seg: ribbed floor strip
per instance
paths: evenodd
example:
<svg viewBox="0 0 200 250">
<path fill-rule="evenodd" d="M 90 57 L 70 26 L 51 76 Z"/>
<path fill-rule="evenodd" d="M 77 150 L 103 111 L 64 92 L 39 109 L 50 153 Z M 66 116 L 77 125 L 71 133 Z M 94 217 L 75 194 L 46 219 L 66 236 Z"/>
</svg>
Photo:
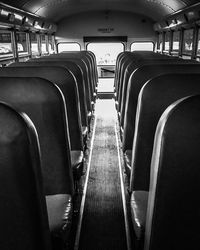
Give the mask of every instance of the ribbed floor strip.
<svg viewBox="0 0 200 250">
<path fill-rule="evenodd" d="M 99 100 L 96 106 L 96 129 L 94 139 L 93 149 L 91 159 L 91 165 L 88 180 L 88 184 L 82 220 L 82 224 L 80 229 L 79 250 L 127 250 L 126 226 L 124 220 L 124 210 L 122 198 L 118 157 L 118 153 L 115 129 L 116 119 L 116 112 L 114 109 L 114 102 L 111 100 Z"/>
</svg>

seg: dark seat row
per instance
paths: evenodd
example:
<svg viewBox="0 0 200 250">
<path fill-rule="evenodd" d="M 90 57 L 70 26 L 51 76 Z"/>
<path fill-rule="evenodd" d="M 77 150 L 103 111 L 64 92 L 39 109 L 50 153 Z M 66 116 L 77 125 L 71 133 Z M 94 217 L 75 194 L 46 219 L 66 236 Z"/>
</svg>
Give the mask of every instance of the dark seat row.
<svg viewBox="0 0 200 250">
<path fill-rule="evenodd" d="M 189 249 L 194 250 L 199 248 L 199 235 L 200 231 L 198 226 L 199 220 L 199 197 L 198 192 L 200 187 L 199 185 L 200 171 L 199 167 L 200 161 L 199 155 L 200 139 L 200 134 L 199 130 L 200 124 L 200 95 L 180 99 L 167 108 L 161 117 L 156 130 L 154 142 L 154 146 L 151 163 L 151 175 L 149 192 L 145 191 L 133 191 L 131 198 L 131 209 L 134 227 L 137 236 L 139 240 L 138 248 L 148 250 L 176 250 L 178 249 L 185 250 Z"/>
<path fill-rule="evenodd" d="M 29 187 L 29 181 L 23 186 L 24 190 L 29 190 L 26 195 L 42 195 L 45 203 L 39 199 L 29 212 L 30 207 L 24 208 L 25 214 L 36 210 L 37 215 L 29 222 L 25 216 L 25 224 L 30 225 L 34 220 L 38 221 L 38 216 L 44 216 L 48 215 L 48 220 L 37 222 L 42 224 L 42 229 L 48 237 L 44 238 L 47 248 L 43 247 L 41 238 L 41 247 L 39 247 L 40 241 L 36 242 L 31 249 L 68 249 L 70 230 L 73 210 L 72 209 L 72 200 L 75 190 L 77 182 L 83 173 L 84 151 L 84 136 L 86 136 L 85 143 L 87 140 L 87 132 L 85 132 L 89 127 L 90 117 L 93 110 L 88 108 L 87 104 L 89 96 L 85 81 L 93 86 L 95 92 L 97 83 L 95 59 L 92 53 L 81 51 L 83 52 L 65 53 L 47 57 L 24 63 L 15 63 L 9 67 L 1 68 L 0 73 L 0 102 L 4 102 L 11 106 L 15 109 L 28 115 L 35 126 L 38 134 L 38 138 L 40 146 L 40 156 L 37 143 L 32 144 L 28 129 L 32 126 L 19 115 L 10 108 L 2 104 L 3 110 L 5 109 L 14 114 L 22 123 L 26 123 L 27 131 L 23 131 L 29 140 L 25 142 L 19 138 L 19 142 L 16 146 L 14 154 L 17 154 L 17 145 L 21 153 L 18 160 L 14 155 L 11 159 L 14 168 L 22 167 L 31 165 L 27 175 L 32 179 L 31 174 L 35 171 L 42 171 L 42 183 L 38 182 Z M 6 249 L 29 249 L 27 241 L 23 242 L 14 238 L 12 242 L 18 241 L 18 248 L 14 244 L 5 243 Z M 38 164 L 34 162 L 26 163 L 26 155 L 22 155 L 26 148 L 29 153 L 29 157 L 38 158 Z M 10 164 L 7 160 L 7 155 L 3 155 L 7 150 L 5 145 L 5 150 L 1 150 L 2 155 L 0 158 L 3 163 Z M 19 233 L 24 234 L 25 227 L 19 228 L 23 215 L 18 222 L 19 226 L 13 230 L 21 230 Z M 17 195 L 19 199 L 23 199 L 24 195 L 20 191 Z M 9 224 L 3 228 L 6 234 Z M 13 141 L 11 143 L 8 150 L 12 150 Z M 89 99 L 91 106 L 95 99 Z M 33 234 L 33 239 L 37 240 L 37 236 Z M 24 204 L 30 202 L 25 198 Z M 12 185 L 19 189 L 16 183 Z M 14 141 L 18 139 L 18 133 Z M 32 151 L 39 155 L 33 155 Z M 17 183 L 21 180 L 16 178 Z M 38 202 L 42 204 L 39 208 Z M 51 236 L 51 241 L 47 238 Z M 31 233 L 28 229 L 27 234 Z M 13 122 L 13 131 L 15 126 Z M 74 61 L 70 59 L 74 57 Z M 1 136 L 5 139 L 1 132 Z M 23 172 L 23 168 L 19 171 Z M 57 60 L 50 60 L 54 58 Z"/>
<path fill-rule="evenodd" d="M 157 143 L 154 139 L 157 124 L 162 114 L 169 105 L 181 98 L 191 95 L 200 94 L 200 86 L 199 82 L 200 66 L 197 62 L 162 55 L 151 52 L 126 52 L 120 54 L 116 63 L 117 73 L 115 79 L 116 101 L 116 105 L 119 115 L 119 121 L 121 128 L 122 147 L 123 147 L 126 172 L 130 179 L 130 192 L 132 192 L 131 211 L 132 209 L 132 218 L 137 238 L 140 239 L 140 243 L 146 242 L 149 234 L 154 233 L 154 225 L 149 229 L 146 222 L 147 200 L 149 209 L 149 203 L 154 203 L 156 199 L 152 202 L 152 193 L 149 194 L 149 185 L 151 188 L 152 178 L 150 180 L 150 173 L 153 167 L 151 161 L 153 147 Z M 152 247 L 145 243 L 145 249 L 194 249 L 192 248 L 177 248 L 178 244 L 174 244 L 173 240 L 167 239 L 173 245 L 166 247 Z M 175 175 L 177 179 L 177 185 L 183 184 L 182 179 Z M 159 206 L 159 212 L 165 214 L 165 208 L 163 205 L 162 210 Z M 184 211 L 180 215 L 179 219 L 187 216 Z M 166 190 L 170 185 L 170 180 L 166 185 Z M 189 145 L 188 151 L 193 149 Z M 173 198 L 170 205 L 173 207 Z M 177 232 L 177 238 L 181 235 Z M 185 160 L 188 162 L 187 154 Z M 139 247 L 143 249 L 142 243 Z M 148 216 L 147 221 L 151 221 Z M 158 223 L 162 223 L 163 218 Z M 185 245 L 179 242 L 179 245 Z M 157 226 L 155 230 L 159 230 Z M 173 142 L 179 144 L 180 142 Z M 184 159 L 184 152 L 182 157 Z M 192 233 L 193 229 L 189 232 Z"/>
</svg>

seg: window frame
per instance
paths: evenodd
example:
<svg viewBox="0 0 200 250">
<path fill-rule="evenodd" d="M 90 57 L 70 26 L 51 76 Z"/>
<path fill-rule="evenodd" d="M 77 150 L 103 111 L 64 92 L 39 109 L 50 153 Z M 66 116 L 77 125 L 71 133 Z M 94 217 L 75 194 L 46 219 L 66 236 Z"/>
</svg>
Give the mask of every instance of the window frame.
<svg viewBox="0 0 200 250">
<path fill-rule="evenodd" d="M 1 29 L 0 32 L 1 33 L 9 33 L 10 35 L 10 41 L 12 52 L 10 53 L 6 53 L 5 55 L 1 55 L 0 57 L 0 61 L 5 61 L 6 59 L 10 60 L 8 59 L 13 59 L 14 57 L 14 47 L 13 43 L 14 44 L 12 31 L 6 30 Z"/>
<path fill-rule="evenodd" d="M 148 50 L 151 51 L 155 51 L 155 43 L 156 42 L 147 40 L 145 41 L 135 41 L 130 44 L 130 50 L 131 52 L 136 51 L 138 50 L 131 50 L 132 45 L 135 43 L 152 43 L 153 47 L 153 50 Z"/>
<path fill-rule="evenodd" d="M 200 43 L 200 26 L 196 26 L 194 30 L 196 36 L 195 41 L 195 45 L 194 43 L 195 49 L 194 47 L 195 51 L 194 54 L 194 58 L 198 60 L 196 61 L 200 61 L 200 52 L 198 56 L 198 43 Z M 199 37 L 199 41 L 198 39 Z M 200 51 L 200 48 L 199 49 Z"/>
<path fill-rule="evenodd" d="M 77 44 L 79 46 L 80 50 L 76 50 L 79 51 L 81 51 L 81 46 L 80 43 L 76 42 L 60 42 L 58 43 L 57 44 L 57 49 L 58 53 L 63 53 L 61 52 L 63 51 L 59 52 L 59 45 L 62 44 Z"/>
<path fill-rule="evenodd" d="M 181 31 L 179 30 L 173 30 L 172 33 L 172 40 L 171 51 L 171 55 L 175 55 L 179 56 L 180 52 L 181 44 Z M 174 49 L 174 44 L 175 40 L 174 39 L 174 35 L 176 32 L 180 34 L 179 35 L 178 38 L 179 36 L 178 43 L 178 49 L 176 52 Z"/>
<path fill-rule="evenodd" d="M 158 52 L 162 53 L 163 51 L 163 46 L 164 40 L 163 35 L 164 37 L 163 32 L 159 32 L 157 36 L 157 52 Z"/>
<path fill-rule="evenodd" d="M 52 46 L 51 50 L 52 48 L 53 53 L 52 54 L 55 53 L 56 49 L 55 48 L 55 43 L 54 36 L 52 34 L 48 34 L 47 36 L 48 42 L 48 50 L 49 54 L 51 54 L 49 49 L 49 46 L 51 46 L 51 42 L 50 44 L 49 39 L 51 37 Z"/>
<path fill-rule="evenodd" d="M 36 56 L 40 55 L 39 43 L 39 39 L 40 39 L 39 35 L 40 34 L 31 32 L 29 33 L 30 35 L 30 48 L 31 56 Z M 37 45 L 38 51 L 37 52 L 33 52 L 32 49 L 32 43 L 31 38 L 31 34 L 35 34 L 37 39 Z"/>
<path fill-rule="evenodd" d="M 41 33 L 39 34 L 40 40 L 40 44 L 39 42 L 40 46 L 39 44 L 40 48 L 40 53 L 41 55 L 45 55 L 49 54 L 48 43 L 48 35 L 43 33 Z M 42 47 L 43 41 L 45 41 L 44 45 L 45 45 L 46 50 L 44 51 L 42 51 Z M 45 38 L 45 40 L 42 40 L 42 36 L 46 37 Z"/>
<path fill-rule="evenodd" d="M 167 31 L 165 31 L 164 34 L 164 43 L 163 47 L 164 45 L 163 52 L 169 53 L 170 49 L 170 35 L 171 35 L 169 30 Z M 166 47 L 166 42 L 169 42 L 169 47 L 167 50 Z M 167 33 L 169 36 L 169 41 L 166 41 L 166 37 Z"/>
<path fill-rule="evenodd" d="M 117 42 L 113 41 L 115 42 L 91 42 L 87 43 L 86 48 L 87 52 L 88 50 L 88 49 L 89 44 L 93 43 L 91 44 L 97 43 L 98 44 L 103 43 L 101 44 L 106 43 L 114 43 L 119 44 L 119 43 L 123 45 L 123 53 L 125 50 L 125 44 L 122 42 Z M 105 64 L 100 64 L 96 66 L 105 66 L 103 67 L 108 66 L 114 66 L 110 64 L 104 65 Z"/>
<path fill-rule="evenodd" d="M 29 54 L 29 43 L 28 45 L 29 41 L 29 37 L 28 39 L 29 34 L 27 32 L 16 30 L 16 36 L 15 34 L 16 42 L 16 52 L 18 56 L 18 58 L 25 57 L 29 56 L 30 52 Z M 21 33 L 25 34 L 26 42 L 27 51 L 23 51 L 23 52 L 18 51 L 18 44 L 17 37 L 17 33 Z"/>
<path fill-rule="evenodd" d="M 195 31 L 194 27 L 190 27 L 192 28 L 184 29 L 182 31 L 182 39 L 181 41 L 182 43 L 181 56 L 191 57 L 192 58 L 194 47 Z M 192 43 L 192 48 L 191 53 L 188 53 L 184 51 L 184 32 L 189 31 L 189 30 L 193 30 Z"/>
</svg>

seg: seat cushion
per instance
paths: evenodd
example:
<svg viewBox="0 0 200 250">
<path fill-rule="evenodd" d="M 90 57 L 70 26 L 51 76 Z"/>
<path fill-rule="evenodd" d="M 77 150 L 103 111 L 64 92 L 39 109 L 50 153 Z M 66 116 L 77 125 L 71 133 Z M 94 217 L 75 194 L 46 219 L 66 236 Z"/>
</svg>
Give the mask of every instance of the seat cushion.
<svg viewBox="0 0 200 250">
<path fill-rule="evenodd" d="M 83 172 L 83 164 L 84 156 L 83 151 L 77 150 L 72 150 L 71 153 L 71 161 L 72 165 L 73 173 L 75 179 L 79 179 L 82 176 Z"/>
<path fill-rule="evenodd" d="M 120 121 L 121 117 L 121 113 L 119 112 L 117 112 L 118 116 L 118 120 Z"/>
<path fill-rule="evenodd" d="M 82 134 L 84 146 L 84 153 L 87 148 L 87 144 L 88 134 L 88 130 L 87 126 L 82 126 Z"/>
<path fill-rule="evenodd" d="M 93 114 L 89 111 L 87 114 L 87 117 L 91 117 L 92 115 Z"/>
<path fill-rule="evenodd" d="M 129 177 L 131 172 L 131 168 L 132 154 L 132 150 L 126 150 L 124 154 L 124 161 L 126 172 L 126 173 Z"/>
<path fill-rule="evenodd" d="M 131 213 L 134 230 L 136 235 L 137 239 L 142 239 L 144 235 L 146 220 L 147 205 L 148 201 L 148 196 L 149 192 L 145 191 L 133 191 L 131 197 Z"/>
<path fill-rule="evenodd" d="M 72 216 L 73 212 L 72 201 L 71 195 L 67 194 L 58 194 L 54 195 L 48 195 L 46 196 L 46 200 L 48 215 L 49 225 L 50 231 L 53 237 L 57 237 L 61 238 L 65 242 L 69 239 L 69 235 L 71 227 L 72 221 Z"/>
<path fill-rule="evenodd" d="M 91 101 L 92 110 L 94 111 L 95 103 L 94 101 Z"/>
<path fill-rule="evenodd" d="M 88 130 L 87 126 L 82 126 L 82 134 L 83 138 L 87 137 L 87 134 Z"/>
<path fill-rule="evenodd" d="M 119 104 L 117 100 L 116 99 L 115 104 L 116 110 L 118 110 L 118 108 Z"/>
<path fill-rule="evenodd" d="M 122 142 L 124 131 L 124 130 L 122 126 L 120 126 L 120 136 Z"/>
<path fill-rule="evenodd" d="M 90 124 L 92 117 L 92 112 L 89 111 L 87 114 L 87 118 L 89 127 L 90 129 Z M 89 130 L 89 132 L 90 132 L 90 131 Z"/>
</svg>

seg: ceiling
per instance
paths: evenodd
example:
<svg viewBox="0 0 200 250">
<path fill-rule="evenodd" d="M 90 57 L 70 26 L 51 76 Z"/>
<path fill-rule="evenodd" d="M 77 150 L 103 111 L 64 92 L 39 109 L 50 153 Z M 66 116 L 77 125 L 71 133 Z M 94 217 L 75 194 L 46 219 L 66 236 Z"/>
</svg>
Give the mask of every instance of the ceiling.
<svg viewBox="0 0 200 250">
<path fill-rule="evenodd" d="M 145 16 L 149 17 L 155 21 L 161 20 L 168 15 L 172 14 L 184 8 L 192 5 L 199 2 L 199 0 L 14 0 L 9 0 L 0 2 L 32 13 L 51 20 L 57 23 L 64 18 L 71 15 L 80 13 L 82 12 L 98 10 L 105 11 L 116 11 L 114 10 L 126 11 L 145 15 Z"/>
</svg>

